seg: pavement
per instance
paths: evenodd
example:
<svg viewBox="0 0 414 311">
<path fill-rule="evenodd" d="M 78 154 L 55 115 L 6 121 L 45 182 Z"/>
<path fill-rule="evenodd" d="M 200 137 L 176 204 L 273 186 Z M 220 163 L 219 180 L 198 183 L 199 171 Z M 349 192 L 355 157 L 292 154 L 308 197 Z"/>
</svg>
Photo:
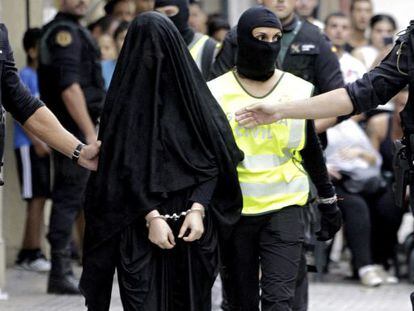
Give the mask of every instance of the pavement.
<svg viewBox="0 0 414 311">
<path fill-rule="evenodd" d="M 412 311 L 409 300 L 409 296 L 414 286 L 405 282 L 395 285 L 383 286 L 376 288 L 367 288 L 363 287 L 354 281 L 346 280 L 339 276 L 335 276 L 322 283 L 318 282 L 311 282 L 310 289 L 310 311 Z M 86 310 L 82 297 L 76 296 L 58 296 L 45 294 L 47 277 L 43 274 L 17 270 L 13 268 L 7 270 L 7 286 L 4 291 L 8 294 L 8 300 L 0 300 L 0 311 L 81 311 Z M 111 311 L 123 311 L 116 282 L 114 282 Z M 213 291 L 213 311 L 219 311 L 220 299 L 220 285 L 218 281 Z M 80 275 L 80 269 L 76 268 L 76 274 Z"/>
</svg>

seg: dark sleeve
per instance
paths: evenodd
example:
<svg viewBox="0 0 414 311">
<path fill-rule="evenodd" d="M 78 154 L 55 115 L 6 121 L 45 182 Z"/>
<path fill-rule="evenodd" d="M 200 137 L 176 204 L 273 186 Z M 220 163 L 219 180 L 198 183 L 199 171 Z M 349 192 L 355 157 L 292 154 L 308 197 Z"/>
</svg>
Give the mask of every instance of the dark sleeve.
<svg viewBox="0 0 414 311">
<path fill-rule="evenodd" d="M 370 110 L 380 105 L 385 104 L 409 83 L 409 77 L 399 72 L 397 65 L 398 56 L 397 52 L 399 48 L 399 42 L 381 63 L 381 64 L 367 73 L 360 79 L 351 84 L 347 85 L 346 89 L 350 97 L 354 107 L 354 113 L 356 114 Z M 411 53 L 406 45 L 400 57 L 399 66 L 400 70 L 405 73 L 408 73 L 408 62 L 413 60 Z"/>
<path fill-rule="evenodd" d="M 211 179 L 197 186 L 194 190 L 192 195 L 189 200 L 192 202 L 196 202 L 202 204 L 206 209 L 210 203 L 213 194 L 217 184 L 217 177 L 212 179 Z"/>
<path fill-rule="evenodd" d="M 4 46 L 3 51 L 5 55 L 3 63 L 3 70 L 1 78 L 1 93 L 2 95 L 1 102 L 5 109 L 12 114 L 12 115 L 19 123 L 24 124 L 27 119 L 39 108 L 43 106 L 43 103 L 38 99 L 31 95 L 30 91 L 24 86 L 20 79 L 15 63 L 12 50 L 8 40 L 7 30 L 5 26 L 1 24 L 0 31 L 2 33 Z"/>
<path fill-rule="evenodd" d="M 227 34 L 220 50 L 214 62 L 209 79 L 211 80 L 226 73 L 234 67 L 236 63 L 235 60 L 237 52 L 237 31 L 234 26 Z"/>
<path fill-rule="evenodd" d="M 316 133 L 313 120 L 307 120 L 306 127 L 306 143 L 305 148 L 301 152 L 303 160 L 303 165 L 305 169 L 309 175 L 311 180 L 315 186 L 317 190 L 319 196 L 325 198 L 329 198 L 335 195 L 335 190 L 330 180 L 322 150 L 318 137 Z"/>
<path fill-rule="evenodd" d="M 48 42 L 50 49 L 53 70 L 58 74 L 57 84 L 58 82 L 59 91 L 62 92 L 74 83 L 80 83 L 80 70 L 82 45 L 79 33 L 73 29 L 67 26 L 58 26 L 50 36 Z"/>
<path fill-rule="evenodd" d="M 335 89 L 344 87 L 344 82 L 343 77 L 338 59 L 334 52 L 332 50 L 332 46 L 330 42 L 322 35 L 321 35 L 319 47 L 320 48 L 320 52 L 316 58 L 315 64 L 316 72 L 316 80 L 315 84 L 320 93 L 324 93 Z"/>
</svg>

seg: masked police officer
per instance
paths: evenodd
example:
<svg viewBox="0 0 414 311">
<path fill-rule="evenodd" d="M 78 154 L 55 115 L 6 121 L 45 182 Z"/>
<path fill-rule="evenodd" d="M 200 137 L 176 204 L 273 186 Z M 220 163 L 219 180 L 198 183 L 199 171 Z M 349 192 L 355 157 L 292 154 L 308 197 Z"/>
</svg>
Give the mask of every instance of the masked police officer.
<svg viewBox="0 0 414 311">
<path fill-rule="evenodd" d="M 335 54 L 332 50 L 332 46 L 321 32 L 319 28 L 307 21 L 300 19 L 295 13 L 296 0 L 257 0 L 258 4 L 262 4 L 271 10 L 278 16 L 282 23 L 283 29 L 283 35 L 281 41 L 282 46 L 277 61 L 277 67 L 282 70 L 293 74 L 312 83 L 315 87 L 315 94 L 323 93 L 343 86 L 344 84 L 339 63 Z M 214 64 L 210 78 L 214 78 L 223 74 L 235 66 L 237 50 L 237 32 L 235 27 L 228 34 L 218 55 Z M 298 277 L 298 287 L 296 291 L 295 304 L 294 311 L 302 311 L 307 309 L 307 289 L 306 266 L 304 256 L 303 259 L 302 268 Z M 321 134 L 320 138 L 323 144 L 326 145 L 326 134 Z M 335 105 L 334 99 L 331 104 Z"/>
<path fill-rule="evenodd" d="M 220 46 L 216 41 L 208 36 L 201 33 L 194 32 L 194 30 L 190 28 L 188 21 L 190 16 L 188 0 L 155 0 L 155 10 L 169 17 L 178 29 L 187 45 L 192 56 L 206 80 L 211 74 L 211 68 Z"/>
<path fill-rule="evenodd" d="M 414 148 L 414 21 L 411 21 L 410 25 L 397 41 L 391 51 L 378 66 L 367 73 L 359 80 L 342 88 L 302 101 L 274 103 L 259 103 L 236 112 L 237 118 L 240 125 L 251 128 L 263 124 L 269 124 L 281 119 L 288 118 L 320 119 L 342 115 L 356 114 L 368 111 L 380 105 L 385 104 L 409 84 L 409 96 L 407 104 L 401 114 L 402 124 L 404 135 L 401 146 L 395 154 L 396 197 L 400 204 L 404 200 L 407 184 L 410 184 L 410 202 L 414 201 L 414 158 L 413 154 Z M 414 294 L 410 296 L 413 302 Z M 332 106 L 332 101 L 336 102 Z"/>
<path fill-rule="evenodd" d="M 65 130 L 50 110 L 46 108 L 40 100 L 32 96 L 20 81 L 14 59 L 12 50 L 9 43 L 7 27 L 3 24 L 0 24 L 0 117 L 1 123 L 0 146 L 0 159 L 2 159 L 4 142 L 4 114 L 3 107 L 28 131 L 34 134 L 53 148 L 70 158 L 76 163 L 90 170 L 96 170 L 100 143 L 94 142 L 87 146 L 83 145 L 81 141 Z"/>
<path fill-rule="evenodd" d="M 92 142 L 96 140 L 96 124 L 102 108 L 105 93 L 100 64 L 100 55 L 99 50 L 90 34 L 79 22 L 88 9 L 89 0 L 61 0 L 61 10 L 50 23 L 44 26 L 40 46 L 39 83 L 41 97 L 62 123 L 67 128 L 81 140 Z M 58 154 L 54 154 L 54 184 L 52 194 L 53 203 L 48 238 L 51 245 L 51 260 L 52 266 L 48 283 L 48 293 L 61 294 L 79 294 L 78 283 L 72 271 L 69 247 L 73 224 L 82 207 L 84 192 L 88 178 L 88 171 L 78 167 L 68 159 Z"/>
<path fill-rule="evenodd" d="M 252 127 L 263 124 L 269 124 L 284 118 L 301 119 L 318 119 L 359 113 L 368 111 L 386 103 L 409 84 L 409 97 L 407 105 L 401 114 L 404 133 L 404 141 L 408 150 L 407 154 L 410 170 L 414 168 L 413 156 L 414 128 L 414 21 L 411 21 L 410 25 L 398 39 L 395 45 L 378 66 L 367 73 L 360 79 L 348 85 L 344 88 L 340 88 L 312 98 L 308 100 L 276 103 L 259 103 L 244 109 L 236 113 L 238 122 L 245 127 Z M 411 179 L 412 186 L 410 187 L 412 198 L 414 193 L 414 185 Z M 335 104 L 331 105 L 333 100 Z"/>
<path fill-rule="evenodd" d="M 343 86 L 343 80 L 338 61 L 332 50 L 332 47 L 318 28 L 312 24 L 299 18 L 295 13 L 295 8 L 296 0 L 258 0 L 257 2 L 264 5 L 275 13 L 281 21 L 283 27 L 282 48 L 277 61 L 279 68 L 302 78 L 315 85 L 316 89 L 316 93 L 323 93 Z M 212 75 L 210 78 L 214 78 L 226 72 L 230 69 L 234 68 L 237 48 L 237 33 L 234 27 L 228 34 L 219 53 L 213 66 Z"/>
</svg>

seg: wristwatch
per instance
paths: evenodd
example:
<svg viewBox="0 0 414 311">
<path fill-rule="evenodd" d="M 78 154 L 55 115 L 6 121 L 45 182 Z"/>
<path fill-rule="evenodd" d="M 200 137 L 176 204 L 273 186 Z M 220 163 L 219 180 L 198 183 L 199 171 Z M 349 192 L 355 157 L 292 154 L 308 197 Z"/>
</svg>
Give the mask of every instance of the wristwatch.
<svg viewBox="0 0 414 311">
<path fill-rule="evenodd" d="M 82 148 L 86 145 L 82 143 L 80 143 L 75 149 L 72 154 L 72 159 L 73 163 L 77 164 L 77 163 L 79 159 Z"/>
</svg>

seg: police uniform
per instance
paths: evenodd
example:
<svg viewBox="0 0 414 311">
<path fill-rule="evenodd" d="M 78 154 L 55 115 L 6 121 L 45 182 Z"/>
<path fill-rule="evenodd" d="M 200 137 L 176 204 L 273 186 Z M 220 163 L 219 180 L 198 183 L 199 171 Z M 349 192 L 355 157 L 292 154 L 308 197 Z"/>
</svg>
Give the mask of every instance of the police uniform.
<svg viewBox="0 0 414 311">
<path fill-rule="evenodd" d="M 12 50 L 9 43 L 7 27 L 3 24 L 0 24 L 0 107 L 0 162 L 3 158 L 4 144 L 4 124 L 5 126 L 3 107 L 21 124 L 24 124 L 27 119 L 39 108 L 43 106 L 43 103 L 38 99 L 32 96 L 29 91 L 21 82 L 16 68 Z"/>
<path fill-rule="evenodd" d="M 215 59 L 221 45 L 213 39 L 206 35 L 199 33 L 195 33 L 194 37 L 188 46 L 190 53 L 197 65 L 203 76 L 207 80 L 211 73 L 211 69 Z"/>
<path fill-rule="evenodd" d="M 178 9 L 178 13 L 169 17 L 179 31 L 189 50 L 191 55 L 196 63 L 204 78 L 207 80 L 211 74 L 212 66 L 220 46 L 215 40 L 204 34 L 195 32 L 188 24 L 190 14 L 188 0 L 155 0 L 155 10 L 169 6 L 176 6 Z"/>
<path fill-rule="evenodd" d="M 43 34 L 40 43 L 39 86 L 41 99 L 45 102 L 61 123 L 81 141 L 85 141 L 83 134 L 69 114 L 62 99 L 62 92 L 75 83 L 79 84 L 83 92 L 91 119 L 96 123 L 102 109 L 104 97 L 104 84 L 101 71 L 99 50 L 88 31 L 79 24 L 78 18 L 70 14 L 58 13 L 54 19 L 42 29 Z M 70 262 L 69 251 L 72 229 L 75 219 L 81 210 L 83 197 L 89 175 L 87 170 L 78 166 L 69 159 L 58 153 L 54 153 L 54 183 L 52 193 L 53 204 L 48 237 L 52 252 L 52 268 L 49 279 L 48 291 L 55 293 L 78 293 L 76 281 L 74 280 Z"/>
<path fill-rule="evenodd" d="M 344 82 L 339 63 L 330 43 L 316 26 L 295 16 L 291 23 L 283 27 L 283 35 L 281 41 L 282 47 L 278 57 L 277 66 L 282 70 L 293 74 L 311 83 L 315 86 L 315 95 L 333 90 L 344 86 Z M 214 78 L 221 75 L 234 67 L 236 63 L 237 45 L 237 31 L 234 27 L 227 35 L 213 65 L 212 72 L 209 78 Z M 305 257 L 302 257 L 303 262 L 298 280 L 298 287 L 294 310 L 299 311 L 307 310 L 307 285 Z M 323 145 L 327 145 L 326 133 L 322 133 L 319 137 Z M 332 104 L 335 104 L 334 99 Z"/>
<path fill-rule="evenodd" d="M 290 310 L 295 293 L 296 277 L 300 266 L 304 235 L 304 225 L 301 211 L 308 202 L 310 193 L 309 178 L 316 183 L 321 196 L 330 197 L 334 195 L 333 187 L 329 180 L 318 139 L 311 121 L 301 120 L 282 120 L 271 125 L 260 126 L 254 129 L 245 129 L 237 124 L 234 112 L 257 101 L 257 97 L 252 96 L 243 88 L 234 72 L 231 71 L 207 83 L 211 91 L 227 116 L 238 146 L 245 154 L 244 160 L 237 166 L 238 174 L 243 196 L 242 218 L 235 228 L 229 243 L 226 247 L 226 260 L 225 282 L 228 304 L 228 310 L 258 310 L 259 300 L 258 279 L 259 259 L 263 273 L 260 283 L 262 291 L 261 300 L 262 310 Z M 284 73 L 273 90 L 260 100 L 272 102 L 283 102 L 291 100 L 309 98 L 313 92 L 313 85 L 288 73 Z"/>
</svg>

